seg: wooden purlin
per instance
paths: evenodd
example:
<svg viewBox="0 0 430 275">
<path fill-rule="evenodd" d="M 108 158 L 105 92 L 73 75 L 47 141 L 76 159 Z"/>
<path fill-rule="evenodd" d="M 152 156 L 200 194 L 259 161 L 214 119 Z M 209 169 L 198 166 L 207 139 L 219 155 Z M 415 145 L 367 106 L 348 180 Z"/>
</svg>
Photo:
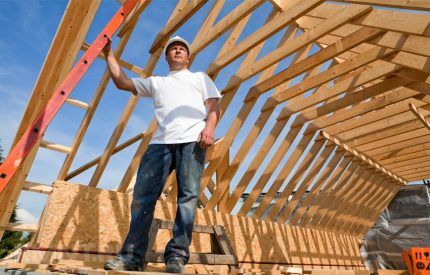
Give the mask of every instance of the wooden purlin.
<svg viewBox="0 0 430 275">
<path fill-rule="evenodd" d="M 350 23 L 361 26 L 371 27 L 408 34 L 410 34 L 429 37 L 430 31 L 427 27 L 430 22 L 430 17 L 425 14 L 408 13 L 397 11 L 391 11 L 379 9 L 373 9 L 370 13 L 363 17 L 353 21 Z M 326 2 L 307 14 L 309 16 L 318 18 L 327 19 L 338 13 L 343 9 L 343 5 L 339 5 L 332 3 L 328 3 Z"/>
<path fill-rule="evenodd" d="M 37 80 L 30 99 L 14 140 L 13 145 L 15 145 L 31 122 L 46 103 L 53 93 L 55 88 L 64 78 L 71 68 L 74 60 L 78 53 L 80 44 L 83 40 L 89 28 L 91 22 L 101 1 L 84 2 L 80 1 L 71 1 L 67 7 L 43 65 Z M 27 157 L 22 167 L 17 174 L 12 180 L 12 184 L 6 188 L 0 198 L 0 204 L 4 206 L 0 210 L 0 226 L 6 226 L 18 199 L 23 185 L 30 169 L 37 152 L 38 144 L 34 148 Z M 0 238 L 3 236 L 4 230 L 0 230 Z"/>
<path fill-rule="evenodd" d="M 348 3 L 359 4 L 374 5 L 378 6 L 405 9 L 417 10 L 430 11 L 430 4 L 428 1 L 424 0 L 370 0 L 332 0 L 335 2 Z"/>
<path fill-rule="evenodd" d="M 348 146 L 341 141 L 334 137 L 329 135 L 327 132 L 323 131 L 322 130 L 322 134 L 324 138 L 331 141 L 339 146 L 340 146 L 371 166 L 382 172 L 395 180 L 400 184 L 407 184 L 407 181 L 393 174 L 370 159 L 362 154 L 361 154 L 354 149 Z"/>
</svg>

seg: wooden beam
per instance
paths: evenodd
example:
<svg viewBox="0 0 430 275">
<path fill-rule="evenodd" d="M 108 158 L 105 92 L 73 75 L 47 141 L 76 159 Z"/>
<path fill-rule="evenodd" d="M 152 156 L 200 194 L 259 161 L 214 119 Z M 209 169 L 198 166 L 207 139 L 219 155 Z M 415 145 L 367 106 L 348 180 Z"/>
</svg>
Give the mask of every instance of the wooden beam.
<svg viewBox="0 0 430 275">
<path fill-rule="evenodd" d="M 238 6 L 225 16 L 207 31 L 206 35 L 201 37 L 203 38 L 198 41 L 195 41 L 191 47 L 191 52 L 195 55 L 205 48 L 216 39 L 221 36 L 233 26 L 250 14 L 261 5 L 265 2 L 264 1 L 256 0 L 250 0 L 248 1 L 244 1 Z"/>
<path fill-rule="evenodd" d="M 162 48 L 172 34 L 182 25 L 194 14 L 209 0 L 190 0 L 181 12 L 177 14 L 172 18 L 169 21 L 163 29 L 157 35 L 149 51 L 152 55 L 158 50 L 156 49 Z"/>
<path fill-rule="evenodd" d="M 23 190 L 33 192 L 46 194 L 50 194 L 52 191 L 52 186 L 40 183 L 30 182 L 31 181 L 26 181 L 23 186 L 22 189 Z"/>
<path fill-rule="evenodd" d="M 284 223 L 290 219 L 290 215 L 297 210 L 296 208 L 299 202 L 308 190 L 309 187 L 321 170 L 325 163 L 329 158 L 332 153 L 336 151 L 337 147 L 332 144 L 326 144 L 324 149 L 312 165 L 307 172 L 306 178 L 303 179 L 295 192 L 291 194 L 287 198 L 287 203 L 282 210 L 279 215 L 278 222 Z M 330 168 L 328 165 L 325 170 L 320 172 L 323 173 L 318 177 L 317 182 L 313 185 L 321 185 L 324 179 L 328 178 L 328 172 Z M 338 157 L 337 158 L 333 157 L 330 161 L 334 159 L 335 161 L 339 161 L 345 151 L 341 149 L 342 154 L 337 153 Z M 332 165 L 332 169 L 334 169 L 335 165 Z M 289 184 L 291 185 L 291 181 Z"/>
<path fill-rule="evenodd" d="M 79 100 L 74 99 L 70 98 L 68 98 L 67 97 L 66 102 L 69 104 L 80 108 L 86 110 L 88 110 L 89 106 L 88 104 Z"/>
<path fill-rule="evenodd" d="M 72 178 L 94 166 L 98 164 L 100 160 L 101 156 L 99 156 L 91 161 L 69 173 L 65 176 L 65 180 L 69 180 Z M 144 138 L 145 133 L 141 133 L 127 140 L 121 144 L 115 147 L 112 154 L 113 155 L 122 150 L 128 147 L 136 142 Z"/>
<path fill-rule="evenodd" d="M 430 37 L 426 37 L 410 34 L 406 34 L 401 32 L 387 31 L 383 36 L 372 39 L 347 52 L 351 55 L 359 54 L 369 49 L 372 45 L 390 48 L 400 50 L 406 52 L 430 57 L 429 46 Z M 360 26 L 348 24 L 339 29 L 335 30 L 329 34 L 317 40 L 321 44 L 328 46 L 358 30 Z M 300 27 L 306 30 L 314 28 L 322 23 L 327 19 L 316 18 L 318 17 L 303 16 L 296 21 Z M 344 59 L 350 59 L 349 57 Z"/>
<path fill-rule="evenodd" d="M 315 207 L 318 205 L 317 202 L 319 194 L 325 190 L 328 185 L 333 181 L 337 181 L 341 177 L 342 173 L 346 170 L 351 161 L 352 157 L 348 156 L 344 150 L 338 150 L 336 154 L 330 161 L 325 170 L 315 185 L 313 185 L 309 193 L 304 197 L 302 202 L 300 203 L 300 207 L 294 212 L 288 223 L 293 225 L 297 225 L 301 223 L 305 224 L 309 216 Z"/>
<path fill-rule="evenodd" d="M 251 95 L 247 96 L 246 100 L 250 100 L 251 98 L 261 94 L 283 83 L 287 79 L 292 79 L 298 75 L 296 70 L 301 71 L 304 69 L 310 69 L 316 64 L 320 64 L 321 60 L 326 60 L 335 56 L 377 35 L 381 34 L 380 30 L 370 29 L 362 29 L 344 39 L 343 39 L 334 45 L 332 45 L 311 56 L 294 66 L 290 67 L 258 84 L 251 88 Z M 306 84 L 319 78 L 328 77 L 333 79 L 346 73 L 357 67 L 365 65 L 379 58 L 381 58 L 393 53 L 392 51 L 384 48 L 375 47 L 374 49 L 348 62 L 341 63 L 310 79 L 307 79 Z M 299 94 L 304 92 L 300 90 L 294 93 L 294 88 L 288 88 L 288 93 L 284 90 L 276 92 L 272 97 L 275 100 L 283 95 L 288 94 L 288 98 L 282 98 L 280 102 L 298 95 Z M 301 87 L 305 87 L 304 83 Z"/>
<path fill-rule="evenodd" d="M 331 116 L 325 115 L 326 116 L 321 116 L 312 121 L 312 127 L 309 128 L 309 130 L 323 129 L 335 124 L 353 119 L 357 117 L 373 111 L 384 107 L 391 104 L 394 104 L 412 96 L 417 94 L 416 92 L 403 88 L 384 93 L 383 95 L 382 95 L 367 102 L 360 103 L 360 105 L 353 108 L 344 109 L 340 110 L 335 114 Z M 342 125 L 349 125 L 349 123 L 346 123 Z M 307 117 L 304 112 L 303 116 Z"/>
<path fill-rule="evenodd" d="M 430 23 L 430 17 L 426 14 L 407 13 L 398 11 L 375 9 L 366 15 L 358 19 L 351 22 L 351 23 L 356 25 L 384 29 L 384 30 L 430 37 L 430 32 L 428 26 Z M 314 10 L 307 14 L 310 16 L 320 18 L 330 18 L 340 12 L 344 7 L 343 5 L 324 3 Z"/>
<path fill-rule="evenodd" d="M 40 147 L 45 148 L 51 150 L 57 151 L 62 153 L 66 153 L 67 154 L 71 152 L 71 148 L 66 146 L 62 145 L 47 141 L 43 140 L 42 140 L 40 144 Z"/>
<path fill-rule="evenodd" d="M 429 131 L 430 129 L 430 125 L 428 121 L 427 121 L 425 117 L 418 109 L 414 104 L 410 103 L 409 106 L 410 109 L 413 113 L 423 124 Z"/>
<path fill-rule="evenodd" d="M 32 224 L 14 223 L 10 223 L 6 226 L 4 226 L 0 227 L 0 229 L 5 230 L 16 231 L 35 232 L 38 230 L 38 225 L 36 224 Z"/>
<path fill-rule="evenodd" d="M 234 81 L 228 83 L 224 90 L 223 88 L 223 93 L 227 93 L 232 90 L 245 80 L 248 79 L 260 71 L 266 68 L 292 54 L 299 49 L 313 42 L 322 37 L 331 31 L 347 23 L 352 18 L 362 15 L 362 14 L 370 11 L 367 9 L 351 7 L 346 9 L 332 18 L 331 18 L 315 28 L 301 35 L 291 42 L 280 47 L 260 59 L 251 66 L 238 71 L 235 75 Z M 351 47 L 356 45 L 351 42 L 355 40 L 358 44 L 364 41 L 357 42 L 356 40 L 366 38 L 365 40 L 372 38 L 372 33 L 367 33 L 369 37 L 365 36 L 352 37 L 345 41 L 341 44 L 348 45 L 349 43 L 353 44 Z M 338 48 L 342 51 L 343 48 Z M 348 40 L 352 40 L 350 43 Z"/>
<path fill-rule="evenodd" d="M 344 140 L 348 140 L 371 132 L 375 130 L 382 129 L 383 124 L 386 128 L 394 124 L 406 121 L 410 121 L 412 117 L 411 114 L 406 117 L 401 117 L 401 120 L 393 121 L 393 119 L 387 121 L 387 118 L 395 116 L 405 112 L 409 113 L 409 109 L 408 104 L 414 99 L 406 99 L 397 103 L 390 105 L 383 109 L 377 110 L 352 119 L 344 122 L 342 128 L 338 125 L 333 125 L 325 128 L 326 131 L 332 135 L 337 135 Z M 370 87 L 370 91 L 374 87 L 382 88 L 386 86 L 396 87 L 407 83 L 407 80 L 395 77 Z M 422 106 L 426 104 L 423 102 L 415 101 L 417 105 Z M 370 127 L 366 128 L 366 126 L 370 126 L 371 122 L 375 124 Z M 397 91 L 404 92 L 402 88 Z M 384 118 L 387 123 L 383 123 Z M 355 147 L 359 145 L 354 143 Z M 366 88 L 363 92 L 367 92 Z"/>
<path fill-rule="evenodd" d="M 430 11 L 430 4 L 428 1 L 424 0 L 332 0 L 335 2 L 348 3 L 357 4 L 374 5 L 378 6 L 395 8 L 415 10 Z"/>
<path fill-rule="evenodd" d="M 325 131 L 321 131 L 324 138 L 340 146 L 371 166 L 378 170 L 397 181 L 399 184 L 403 184 L 405 185 L 407 184 L 406 180 L 403 179 L 395 175 L 388 171 L 377 163 L 368 158 L 362 154 L 356 151 L 355 149 L 351 148 L 336 138 L 331 136 L 327 133 Z"/>
<path fill-rule="evenodd" d="M 218 58 L 210 64 L 207 70 L 208 75 L 214 75 L 221 69 L 231 63 L 249 50 L 279 31 L 292 22 L 294 18 L 297 18 L 305 14 L 320 4 L 324 2 L 324 0 L 310 0 L 301 2 L 291 7 L 286 11 L 281 13 L 256 31 L 238 44 L 230 51 L 224 55 Z"/>
<path fill-rule="evenodd" d="M 323 228 L 327 229 L 327 225 L 332 221 L 338 211 L 341 211 L 341 207 L 345 200 L 351 196 L 357 188 L 367 181 L 374 173 L 365 166 L 361 166 L 349 177 L 343 181 L 338 183 L 336 186 L 325 199 L 323 205 L 314 216 L 309 225 L 312 228 Z"/>
<path fill-rule="evenodd" d="M 411 139 L 429 134 L 429 130 L 425 128 L 420 128 L 415 130 L 406 132 L 395 136 L 389 137 L 371 142 L 368 143 L 363 145 L 353 147 L 359 151 L 363 152 L 381 147 L 382 146 L 393 144 Z"/>
</svg>

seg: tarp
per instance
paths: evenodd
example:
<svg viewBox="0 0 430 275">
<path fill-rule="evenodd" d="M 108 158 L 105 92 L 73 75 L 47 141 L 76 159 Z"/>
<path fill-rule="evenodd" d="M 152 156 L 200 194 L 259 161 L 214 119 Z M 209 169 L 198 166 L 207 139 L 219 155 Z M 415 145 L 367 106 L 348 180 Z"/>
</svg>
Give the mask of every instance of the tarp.
<svg viewBox="0 0 430 275">
<path fill-rule="evenodd" d="M 429 186 L 424 185 L 412 185 L 402 188 L 386 209 L 383 212 L 375 224 L 365 237 L 364 244 L 361 251 L 366 265 L 369 270 L 375 273 L 377 269 L 396 269 L 405 270 L 407 268 L 402 258 L 402 251 L 411 247 L 430 247 L 430 201 Z"/>
</svg>

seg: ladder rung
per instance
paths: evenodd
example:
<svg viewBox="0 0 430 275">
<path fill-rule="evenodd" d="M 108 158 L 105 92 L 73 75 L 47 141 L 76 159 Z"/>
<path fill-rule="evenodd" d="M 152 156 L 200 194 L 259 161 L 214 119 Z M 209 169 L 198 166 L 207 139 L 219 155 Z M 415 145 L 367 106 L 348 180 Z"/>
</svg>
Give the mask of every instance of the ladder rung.
<svg viewBox="0 0 430 275">
<path fill-rule="evenodd" d="M 22 189 L 26 191 L 34 192 L 38 193 L 49 194 L 52 192 L 52 186 L 46 185 L 44 184 L 27 181 L 26 181 L 23 186 Z"/>
<path fill-rule="evenodd" d="M 71 105 L 87 110 L 89 107 L 90 106 L 86 103 L 82 101 L 70 98 L 67 98 L 66 101 L 68 103 Z"/>
<path fill-rule="evenodd" d="M 66 153 L 67 154 L 71 152 L 71 148 L 69 147 L 58 144 L 57 144 L 47 141 L 42 140 L 40 146 L 47 149 L 54 150 L 59 152 Z"/>
<path fill-rule="evenodd" d="M 36 232 L 38 228 L 38 225 L 36 224 L 32 224 L 14 223 L 9 223 L 7 226 L 1 227 L 3 230 L 18 231 Z"/>
</svg>

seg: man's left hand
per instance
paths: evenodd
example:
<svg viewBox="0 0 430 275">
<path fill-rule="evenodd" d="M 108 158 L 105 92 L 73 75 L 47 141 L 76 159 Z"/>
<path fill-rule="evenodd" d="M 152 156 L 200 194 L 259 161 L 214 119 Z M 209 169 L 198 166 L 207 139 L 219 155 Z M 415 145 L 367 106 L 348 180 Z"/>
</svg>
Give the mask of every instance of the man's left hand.
<svg viewBox="0 0 430 275">
<path fill-rule="evenodd" d="M 214 129 L 213 129 L 210 127 L 206 126 L 200 134 L 198 141 L 201 148 L 207 148 L 211 146 L 214 142 Z"/>
</svg>

